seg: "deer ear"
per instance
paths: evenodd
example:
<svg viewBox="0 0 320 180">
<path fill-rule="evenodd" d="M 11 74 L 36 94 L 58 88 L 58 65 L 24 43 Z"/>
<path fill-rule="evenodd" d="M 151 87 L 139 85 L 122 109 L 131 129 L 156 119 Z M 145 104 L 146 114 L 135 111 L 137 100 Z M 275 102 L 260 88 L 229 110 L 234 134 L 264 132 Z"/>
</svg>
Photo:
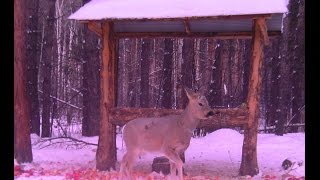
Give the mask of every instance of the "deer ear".
<svg viewBox="0 0 320 180">
<path fill-rule="evenodd" d="M 194 99 L 198 96 L 197 95 L 195 92 L 188 88 L 184 88 L 185 91 L 188 98 L 189 99 Z"/>
</svg>

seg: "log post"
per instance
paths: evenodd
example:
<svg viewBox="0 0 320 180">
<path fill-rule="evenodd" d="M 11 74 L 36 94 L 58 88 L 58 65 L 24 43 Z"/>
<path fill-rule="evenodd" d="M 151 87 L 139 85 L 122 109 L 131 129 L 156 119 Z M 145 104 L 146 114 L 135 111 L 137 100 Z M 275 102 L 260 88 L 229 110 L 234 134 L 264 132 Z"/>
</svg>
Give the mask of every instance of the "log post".
<svg viewBox="0 0 320 180">
<path fill-rule="evenodd" d="M 257 160 L 257 141 L 258 123 L 259 107 L 259 103 L 261 84 L 261 71 L 263 56 L 263 51 L 264 45 L 268 42 L 268 38 L 266 26 L 265 18 L 258 18 L 253 20 L 253 35 L 252 39 L 250 63 L 250 75 L 247 100 L 248 108 L 248 125 L 244 132 L 244 140 L 242 150 L 242 159 L 239 174 L 242 175 L 248 175 L 253 176 L 259 173 L 259 170 Z"/>
<path fill-rule="evenodd" d="M 99 170 L 110 170 L 111 168 L 115 169 L 116 157 L 116 139 L 115 126 L 110 122 L 109 113 L 110 108 L 115 106 L 115 81 L 116 59 L 115 54 L 116 49 L 115 40 L 113 34 L 113 23 L 108 21 L 102 22 L 102 43 L 103 41 L 102 58 L 100 76 L 101 97 L 100 102 L 100 131 L 99 136 L 98 147 L 96 157 L 96 168 Z"/>
</svg>

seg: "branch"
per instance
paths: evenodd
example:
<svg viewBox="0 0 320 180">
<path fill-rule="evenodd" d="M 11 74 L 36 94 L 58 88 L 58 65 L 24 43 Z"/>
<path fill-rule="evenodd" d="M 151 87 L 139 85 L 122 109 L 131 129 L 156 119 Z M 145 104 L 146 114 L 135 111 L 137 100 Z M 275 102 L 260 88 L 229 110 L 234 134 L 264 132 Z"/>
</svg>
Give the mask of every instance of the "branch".
<svg viewBox="0 0 320 180">
<path fill-rule="evenodd" d="M 288 122 L 286 126 L 289 126 L 291 122 L 298 113 L 295 113 Z M 300 114 L 303 109 L 304 109 L 305 105 L 304 105 L 298 109 L 298 110 Z"/>
<path fill-rule="evenodd" d="M 69 105 L 69 106 L 79 110 L 82 110 L 82 108 L 76 106 L 65 101 L 58 98 L 54 96 L 50 95 L 50 98 L 55 99 L 60 102 L 64 104 Z M 38 92 L 43 93 L 41 90 L 38 90 Z"/>
<path fill-rule="evenodd" d="M 43 143 L 49 141 L 50 141 L 50 144 L 46 145 L 47 146 L 42 146 L 41 149 L 42 149 L 49 146 L 60 143 L 76 142 L 81 144 L 88 145 L 98 146 L 98 144 L 88 142 L 81 140 L 71 137 L 56 137 L 52 138 L 44 139 L 38 142 L 39 143 Z M 53 142 L 51 143 L 52 140 L 56 140 L 58 139 L 68 139 L 72 141 Z M 76 144 L 74 145 L 78 145 L 80 144 Z"/>
</svg>

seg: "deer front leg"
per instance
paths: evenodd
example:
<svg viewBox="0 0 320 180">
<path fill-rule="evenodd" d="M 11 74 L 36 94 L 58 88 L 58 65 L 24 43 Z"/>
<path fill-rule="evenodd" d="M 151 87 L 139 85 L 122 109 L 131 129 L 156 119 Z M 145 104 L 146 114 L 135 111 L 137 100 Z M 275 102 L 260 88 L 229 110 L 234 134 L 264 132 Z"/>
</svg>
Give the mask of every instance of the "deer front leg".
<svg viewBox="0 0 320 180">
<path fill-rule="evenodd" d="M 132 170 L 133 164 L 137 157 L 138 153 L 137 151 L 127 151 L 123 158 L 121 162 L 120 171 L 120 179 L 124 180 L 125 179 L 132 179 Z M 124 178 L 125 177 L 127 178 Z"/>
</svg>

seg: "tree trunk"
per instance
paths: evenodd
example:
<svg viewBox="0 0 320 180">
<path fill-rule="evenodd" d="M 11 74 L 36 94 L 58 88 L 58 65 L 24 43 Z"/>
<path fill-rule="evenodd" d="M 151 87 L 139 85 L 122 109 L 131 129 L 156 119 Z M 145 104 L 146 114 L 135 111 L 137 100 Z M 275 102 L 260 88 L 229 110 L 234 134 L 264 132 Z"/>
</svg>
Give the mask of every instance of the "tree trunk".
<svg viewBox="0 0 320 180">
<path fill-rule="evenodd" d="M 125 39 L 119 39 L 119 50 L 118 69 L 118 85 L 117 104 L 117 105 L 121 107 L 124 106 L 128 106 L 129 104 L 129 98 L 128 94 L 129 86 L 129 80 L 128 82 L 129 77 L 128 72 L 129 70 L 127 69 L 131 66 L 130 65 L 127 61 L 126 54 L 127 47 L 126 49 Z"/>
<path fill-rule="evenodd" d="M 279 97 L 278 99 L 279 107 L 276 111 L 275 128 L 275 134 L 281 136 L 285 133 L 285 125 L 288 119 L 288 115 L 290 108 L 290 95 L 291 91 L 290 72 L 290 64 L 293 58 L 291 50 L 292 46 L 290 44 L 295 42 L 292 42 L 292 38 L 290 41 L 290 21 L 293 17 L 292 13 L 289 13 L 288 14 L 283 20 L 283 26 L 284 32 L 281 37 L 281 41 L 280 60 L 280 72 L 278 77 L 280 86 L 279 89 Z M 291 11 L 292 5 L 291 1 L 290 0 L 288 7 L 289 12 Z"/>
<path fill-rule="evenodd" d="M 249 85 L 249 81 L 250 65 L 250 59 L 251 41 L 249 40 L 244 40 L 244 53 L 242 57 L 243 57 L 243 85 L 242 102 L 245 102 L 247 99 Z"/>
<path fill-rule="evenodd" d="M 184 40 L 183 38 L 182 54 L 183 64 L 182 62 L 181 69 L 181 76 L 182 86 L 185 87 L 193 89 L 193 87 L 195 80 L 195 76 L 194 57 L 194 40 L 190 38 L 185 38 Z M 182 101 L 182 107 L 180 107 L 184 109 L 186 106 L 188 101 L 185 95 L 181 97 Z"/>
<path fill-rule="evenodd" d="M 221 92 L 222 82 L 221 80 L 222 76 L 222 53 L 223 53 L 222 48 L 224 45 L 223 40 L 217 40 L 216 45 L 214 48 L 215 54 L 214 52 L 215 57 L 214 58 L 215 60 L 212 67 L 212 76 L 210 86 L 209 97 L 209 101 L 211 106 L 222 106 L 222 90 Z"/>
<path fill-rule="evenodd" d="M 173 40 L 168 38 L 167 38 L 165 39 L 164 40 L 164 53 L 163 72 L 163 83 L 162 90 L 163 88 L 162 106 L 160 107 L 171 109 L 172 107 L 172 78 L 173 60 Z"/>
<path fill-rule="evenodd" d="M 98 147 L 96 157 L 96 168 L 99 170 L 110 170 L 111 168 L 115 169 L 116 157 L 116 130 L 115 125 L 112 124 L 109 117 L 110 108 L 115 106 L 115 93 L 116 89 L 115 85 L 116 63 L 116 49 L 115 40 L 113 34 L 113 27 L 111 22 L 102 23 L 102 28 L 103 32 L 102 37 L 103 42 L 102 59 L 100 75 L 101 96 L 100 103 L 100 129 L 99 134 Z"/>
<path fill-rule="evenodd" d="M 26 16 L 25 9 L 27 1 L 21 0 L 14 0 L 14 9 L 15 7 L 14 16 L 14 155 L 18 162 L 19 163 L 32 162 L 33 158 L 32 153 L 30 135 L 30 108 L 27 95 L 26 86 L 26 75 L 25 77 L 26 69 L 26 51 L 25 47 Z"/>
<path fill-rule="evenodd" d="M 231 52 L 231 46 L 232 40 L 228 39 L 227 40 L 223 40 L 224 43 L 220 46 L 223 46 L 220 48 L 222 48 L 220 56 L 221 68 L 221 73 L 219 78 L 221 78 L 221 86 L 219 87 L 221 92 L 221 98 L 222 102 L 221 106 L 225 107 L 229 107 L 230 105 L 229 98 L 231 89 L 230 88 L 231 83 L 230 79 L 231 75 L 230 76 L 231 62 L 230 56 Z"/>
<path fill-rule="evenodd" d="M 263 49 L 267 39 L 268 38 L 265 20 L 266 19 L 261 18 L 253 20 L 253 27 L 252 48 L 250 62 L 250 70 L 249 89 L 247 102 L 248 106 L 248 126 L 244 132 L 244 141 L 242 149 L 242 159 L 240 169 L 240 175 L 248 175 L 253 176 L 259 173 L 257 158 L 257 136 L 258 124 L 259 106 L 261 83 L 261 71 L 263 56 Z"/>
<path fill-rule="evenodd" d="M 136 100 L 135 99 L 135 94 L 133 93 L 135 90 L 135 76 L 134 78 L 135 65 L 133 60 L 135 56 L 136 52 L 135 48 L 137 40 L 135 39 L 126 39 L 125 37 L 124 42 L 124 49 L 125 55 L 124 53 L 125 62 L 127 62 L 127 65 L 122 68 L 125 68 L 127 70 L 128 76 L 128 89 L 127 93 L 128 99 L 128 103 L 127 105 L 134 108 Z"/>
<path fill-rule="evenodd" d="M 288 50 L 293 51 L 289 53 L 293 55 L 290 59 L 286 59 L 291 61 L 291 68 L 290 72 L 291 76 L 290 82 L 292 82 L 291 89 L 292 92 L 291 95 L 292 112 L 289 120 L 290 120 L 289 124 L 293 124 L 300 123 L 301 118 L 300 113 L 301 107 L 303 107 L 305 103 L 304 103 L 302 95 L 301 95 L 304 88 L 301 82 L 304 81 L 304 59 L 305 61 L 304 53 L 305 55 L 304 48 L 304 41 L 305 43 L 304 34 L 304 1 L 302 0 L 298 1 L 298 0 L 293 1 L 291 0 L 289 8 L 290 8 L 290 12 L 291 16 L 289 16 L 289 37 L 288 46 L 289 46 Z M 298 132 L 298 126 L 292 126 L 287 132 Z M 297 19 L 298 16 L 298 21 Z"/>
<path fill-rule="evenodd" d="M 267 59 L 268 55 L 271 55 L 270 66 L 269 66 L 265 68 L 269 68 L 271 72 L 270 79 L 267 79 L 267 82 L 264 82 L 266 87 L 266 91 L 268 98 L 268 100 L 266 106 L 266 118 L 265 127 L 272 126 L 274 125 L 274 121 L 276 118 L 277 110 L 279 107 L 279 100 L 278 102 L 280 88 L 279 87 L 279 72 L 280 68 L 279 49 L 280 43 L 279 38 L 277 38 L 272 40 L 267 52 L 265 53 Z"/>
<path fill-rule="evenodd" d="M 100 83 L 99 71 L 100 65 L 100 58 L 99 54 L 100 50 L 98 47 L 98 40 L 96 35 L 92 32 L 90 32 L 86 24 L 83 31 L 84 44 L 83 55 L 84 60 L 83 65 L 83 80 L 82 78 L 83 84 L 83 108 L 82 131 L 82 136 L 97 136 L 99 133 L 99 119 L 100 119 L 99 115 L 100 89 L 99 91 Z M 86 3 L 86 0 L 83 2 Z"/>
<path fill-rule="evenodd" d="M 44 47 L 43 60 L 43 65 L 42 63 L 43 69 L 43 98 L 42 119 L 42 130 L 41 137 L 49 137 L 51 136 L 50 131 L 51 133 L 50 115 L 51 111 L 51 97 L 50 99 L 51 91 L 51 75 L 52 65 L 54 54 L 55 52 L 53 46 L 54 48 L 54 25 L 55 17 L 54 19 L 55 11 L 55 1 L 53 0 L 47 0 L 48 8 L 49 8 L 46 20 L 46 24 L 45 29 L 46 27 L 43 49 Z"/>
<path fill-rule="evenodd" d="M 141 89 L 140 96 L 140 106 L 143 107 L 149 107 L 149 69 L 151 59 L 152 47 L 152 39 L 148 38 L 149 39 L 142 39 L 141 54 L 141 60 L 140 64 L 141 76 L 140 84 Z"/>
<path fill-rule="evenodd" d="M 40 137 L 40 121 L 39 110 L 38 87 L 38 72 L 39 68 L 38 49 L 39 51 L 38 44 L 38 37 L 39 33 L 38 26 L 38 18 L 39 0 L 30 0 L 27 4 L 28 8 L 28 12 L 27 13 L 29 18 L 26 18 L 27 22 L 27 38 L 26 36 L 27 42 L 27 80 L 27 91 L 29 95 L 30 108 L 31 128 L 31 133 L 36 133 Z"/>
</svg>

